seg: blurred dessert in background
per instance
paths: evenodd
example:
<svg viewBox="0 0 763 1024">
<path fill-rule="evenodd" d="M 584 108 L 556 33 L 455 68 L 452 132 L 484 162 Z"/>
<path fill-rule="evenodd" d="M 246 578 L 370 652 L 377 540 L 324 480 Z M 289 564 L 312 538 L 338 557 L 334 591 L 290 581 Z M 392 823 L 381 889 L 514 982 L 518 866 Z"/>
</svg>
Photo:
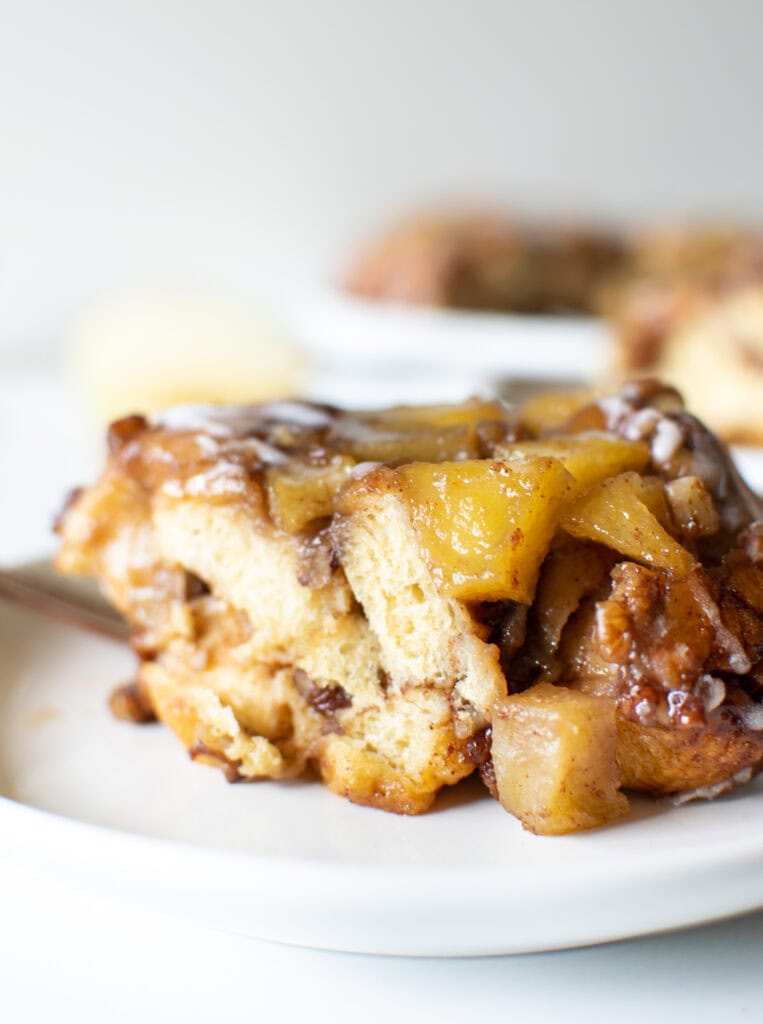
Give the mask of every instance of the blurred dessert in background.
<svg viewBox="0 0 763 1024">
<path fill-rule="evenodd" d="M 301 391 L 307 370 L 307 359 L 268 312 L 192 292 L 156 292 L 132 293 L 89 310 L 73 328 L 68 348 L 68 363 L 75 382 L 99 417 L 109 420 L 140 409 L 152 412 L 182 402 L 218 402 L 259 401 L 290 396 Z"/>
<path fill-rule="evenodd" d="M 535 225 L 495 213 L 441 213 L 405 220 L 371 243 L 354 261 L 344 283 L 351 294 L 372 299 L 449 308 L 527 313 L 567 312 L 590 313 L 596 309 L 601 286 L 623 270 L 627 254 L 623 240 L 613 233 L 592 227 Z"/>
<path fill-rule="evenodd" d="M 697 414 L 727 441 L 763 445 L 763 229 L 713 224 L 615 232 L 584 224 L 574 227 L 537 223 L 500 214 L 444 212 L 403 221 L 368 246 L 353 263 L 343 283 L 350 294 L 373 300 L 444 308 L 535 314 L 585 314 L 605 318 L 615 339 L 610 359 L 599 371 L 607 386 L 640 374 L 661 377 L 680 388 Z"/>
<path fill-rule="evenodd" d="M 615 340 L 614 375 L 625 378 L 636 373 L 657 374 L 680 387 L 692 408 L 727 440 L 738 443 L 763 444 L 763 234 L 752 229 L 704 229 L 649 232 L 632 241 L 632 272 L 607 294 L 602 308 L 611 325 Z"/>
<path fill-rule="evenodd" d="M 679 383 L 692 405 L 728 441 L 739 444 L 763 445 L 763 280 L 759 286 L 735 290 L 691 316 L 670 335 L 655 366 L 654 370 Z"/>
<path fill-rule="evenodd" d="M 562 343 L 541 364 L 541 379 L 570 377 L 570 384 L 609 386 L 638 375 L 662 377 L 685 393 L 693 410 L 727 441 L 763 445 L 763 230 L 702 226 L 615 234 L 596 227 L 545 226 L 498 214 L 454 213 L 421 217 L 401 224 L 368 248 L 354 264 L 344 284 L 350 293 L 376 301 L 364 305 L 374 323 L 376 303 L 533 314 L 571 314 L 604 317 L 613 339 L 608 355 L 605 337 L 594 362 L 559 368 L 566 346 Z M 314 321 L 298 324 L 285 307 L 281 310 L 290 332 L 265 311 L 193 292 L 142 292 L 115 299 L 90 311 L 73 330 L 68 361 L 80 388 L 101 419 L 116 418 L 139 408 L 151 413 L 178 403 L 264 401 L 315 392 L 306 357 L 289 336 L 311 346 L 316 329 Z M 527 382 L 514 354 L 525 338 L 521 319 L 512 345 L 507 334 L 505 369 L 502 364 L 503 334 L 490 373 Z M 471 330 L 458 340 L 473 373 L 486 372 L 486 353 Z M 427 352 L 422 331 L 413 331 L 409 348 L 430 368 L 440 359 L 439 336 Z M 344 403 L 368 372 L 357 365 L 354 378 L 347 377 L 350 356 L 343 356 L 336 366 L 344 370 Z M 351 323 L 349 355 L 360 352 L 368 341 L 368 324 Z M 318 370 L 331 369 L 329 337 L 313 347 Z M 394 362 L 388 340 L 381 354 L 391 367 Z M 341 317 L 330 324 L 329 336 L 342 328 Z M 560 341 L 567 340 L 560 317 Z"/>
</svg>

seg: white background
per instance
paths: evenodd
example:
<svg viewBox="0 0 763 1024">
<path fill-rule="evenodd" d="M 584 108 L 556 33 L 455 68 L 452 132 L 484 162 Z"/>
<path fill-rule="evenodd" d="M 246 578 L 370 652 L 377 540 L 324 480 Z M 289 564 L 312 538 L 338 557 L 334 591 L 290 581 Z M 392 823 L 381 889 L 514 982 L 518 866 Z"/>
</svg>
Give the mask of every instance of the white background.
<svg viewBox="0 0 763 1024">
<path fill-rule="evenodd" d="M 344 258 L 350 241 L 402 210 L 447 199 L 493 201 L 525 208 L 625 218 L 692 213 L 763 215 L 763 135 L 761 128 L 763 5 L 757 0 L 536 0 L 532 3 L 491 0 L 329 0 L 275 3 L 264 0 L 0 0 L 0 343 L 8 346 L 59 339 L 74 312 L 102 293 L 134 284 L 178 282 L 266 296 L 272 277 L 329 274 Z"/>
<path fill-rule="evenodd" d="M 6 1024 L 58 1021 L 80 1024 L 240 1024 L 265 1021 L 283 1024 L 482 1024 L 505 1021 L 514 1024 L 755 1024 L 761 1020 L 760 950 L 763 946 L 763 914 L 694 931 L 582 950 L 519 957 L 464 960 L 404 959 L 346 955 L 281 947 L 172 921 L 63 891 L 50 883 L 15 874 L 0 880 L 0 895 L 7 918 L 0 939 L 0 1018 Z M 38 903 L 30 905 L 29 892 L 38 892 Z"/>
</svg>

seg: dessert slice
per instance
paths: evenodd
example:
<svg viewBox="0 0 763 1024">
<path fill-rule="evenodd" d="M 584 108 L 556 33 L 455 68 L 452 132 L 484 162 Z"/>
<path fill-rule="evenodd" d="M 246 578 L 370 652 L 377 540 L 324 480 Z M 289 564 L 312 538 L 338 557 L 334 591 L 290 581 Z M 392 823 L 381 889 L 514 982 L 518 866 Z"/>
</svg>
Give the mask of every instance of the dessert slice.
<svg viewBox="0 0 763 1024">
<path fill-rule="evenodd" d="M 603 824 L 627 812 L 622 786 L 658 793 L 711 794 L 751 776 L 763 760 L 763 529 L 760 509 L 713 438 L 685 412 L 675 391 L 643 383 L 610 398 L 577 406 L 547 399 L 515 412 L 489 401 L 354 414 L 315 404 L 288 402 L 236 407 L 178 407 L 153 420 L 132 416 L 110 427 L 108 463 L 98 484 L 77 494 L 60 519 L 59 570 L 94 576 L 130 623 L 139 665 L 135 691 L 119 706 L 155 715 L 169 726 L 197 761 L 219 767 L 230 781 L 291 777 L 313 768 L 332 790 L 356 802 L 408 815 L 425 811 L 440 789 L 478 770 L 490 790 L 533 831 L 555 833 Z"/>
<path fill-rule="evenodd" d="M 596 311 L 600 289 L 623 272 L 629 256 L 624 241 L 612 233 L 593 226 L 531 224 L 496 213 L 448 212 L 425 215 L 400 223 L 361 252 L 349 270 L 345 284 L 349 292 L 369 299 L 438 307 L 527 313 Z"/>
<path fill-rule="evenodd" d="M 759 402 L 763 386 L 763 238 L 759 229 L 698 228 L 648 233 L 634 240 L 631 273 L 611 289 L 604 305 L 614 337 L 615 372 L 624 377 L 640 373 L 656 374 L 679 387 L 693 410 L 727 441 L 743 444 L 763 444 L 763 413 Z"/>
</svg>

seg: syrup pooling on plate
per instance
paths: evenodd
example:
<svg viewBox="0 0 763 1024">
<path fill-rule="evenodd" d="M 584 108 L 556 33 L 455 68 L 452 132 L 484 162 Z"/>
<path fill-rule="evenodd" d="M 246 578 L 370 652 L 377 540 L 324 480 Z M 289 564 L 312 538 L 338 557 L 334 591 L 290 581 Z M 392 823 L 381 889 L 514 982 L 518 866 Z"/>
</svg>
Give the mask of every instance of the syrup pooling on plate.
<svg viewBox="0 0 763 1024">
<path fill-rule="evenodd" d="M 62 519 L 61 569 L 95 575 L 132 625 L 142 693 L 195 757 L 242 779 L 291 777 L 313 766 L 330 789 L 356 802 L 406 814 L 428 809 L 438 790 L 478 770 L 500 802 L 534 831 L 555 833 L 600 825 L 626 813 L 628 788 L 666 794 L 715 792 L 758 770 L 763 754 L 760 708 L 763 685 L 763 574 L 758 539 L 761 509 L 712 435 L 686 412 L 675 390 L 642 380 L 613 396 L 543 397 L 515 410 L 478 398 L 453 406 L 404 407 L 354 412 L 303 402 L 173 409 L 152 421 L 133 416 L 112 426 L 109 463 L 100 482 L 80 495 Z"/>
</svg>

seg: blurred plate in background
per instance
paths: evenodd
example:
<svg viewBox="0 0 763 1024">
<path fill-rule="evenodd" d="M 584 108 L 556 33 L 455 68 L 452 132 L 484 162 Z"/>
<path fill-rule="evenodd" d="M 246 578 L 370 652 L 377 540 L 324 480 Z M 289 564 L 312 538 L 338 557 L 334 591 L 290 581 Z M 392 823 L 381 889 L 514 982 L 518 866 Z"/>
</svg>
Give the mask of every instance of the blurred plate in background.
<svg viewBox="0 0 763 1024">
<path fill-rule="evenodd" d="M 469 372 L 574 381 L 598 377 L 606 367 L 609 350 L 607 330 L 600 321 L 586 317 L 507 314 L 440 309 L 366 301 L 327 287 L 312 287 L 294 295 L 282 312 L 292 333 L 317 359 L 340 365 L 391 363 L 408 367 L 425 365 Z"/>
</svg>

